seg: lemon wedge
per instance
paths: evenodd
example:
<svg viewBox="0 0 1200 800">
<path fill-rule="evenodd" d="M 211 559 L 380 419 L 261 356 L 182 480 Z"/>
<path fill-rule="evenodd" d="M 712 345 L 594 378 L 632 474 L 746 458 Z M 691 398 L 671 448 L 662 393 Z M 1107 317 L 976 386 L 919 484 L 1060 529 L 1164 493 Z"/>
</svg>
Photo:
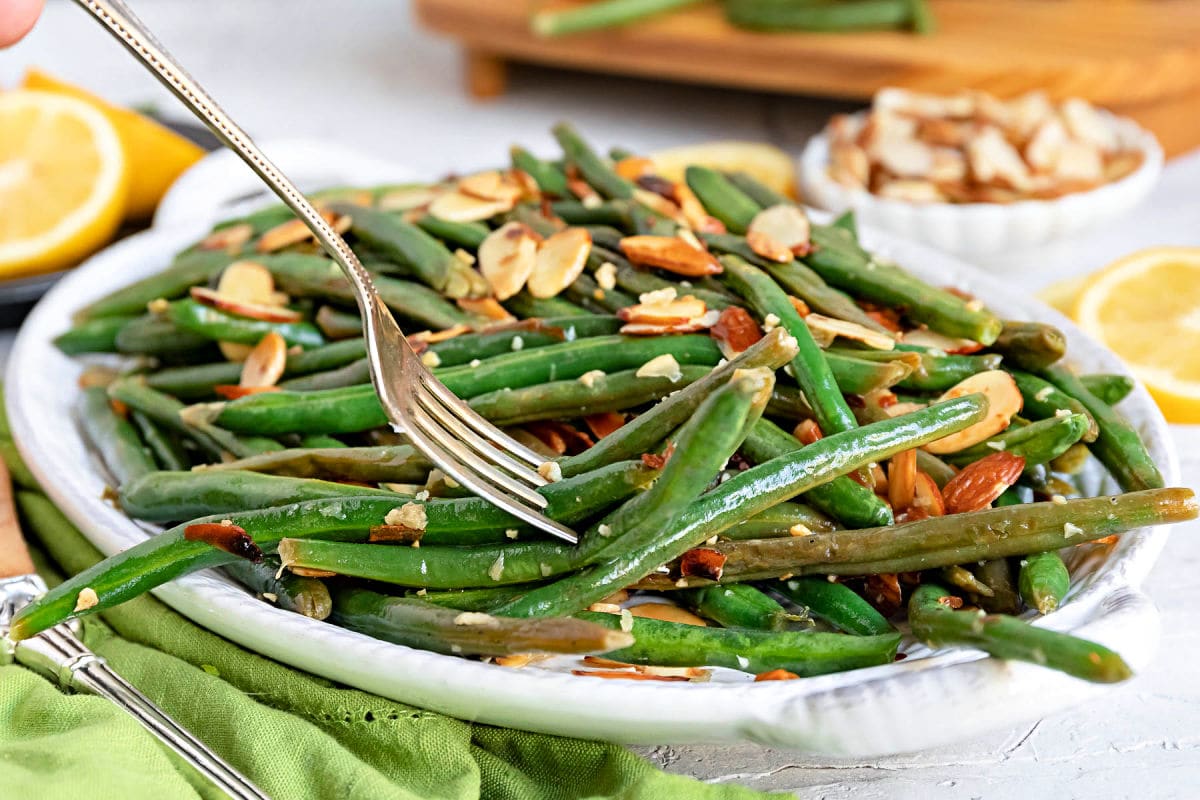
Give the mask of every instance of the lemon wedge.
<svg viewBox="0 0 1200 800">
<path fill-rule="evenodd" d="M 797 197 L 795 165 L 792 157 L 784 151 L 766 143 L 740 141 L 716 141 L 677 147 L 659 151 L 649 156 L 654 165 L 656 173 L 669 180 L 682 182 L 687 165 L 697 165 L 725 172 L 742 171 L 778 193 L 793 198 Z"/>
<path fill-rule="evenodd" d="M 0 277 L 14 277 L 57 270 L 72 265 L 109 242 L 123 218 L 127 188 L 127 161 L 116 131 L 105 115 L 81 100 L 45 92 L 19 90 L 0 94 L 0 210 Z"/>
<path fill-rule="evenodd" d="M 1119 355 L 1146 386 L 1169 421 L 1179 423 L 1200 423 L 1200 247 L 1156 247 L 1129 254 L 1087 279 L 1076 298 L 1072 315 L 1081 327 Z"/>
</svg>

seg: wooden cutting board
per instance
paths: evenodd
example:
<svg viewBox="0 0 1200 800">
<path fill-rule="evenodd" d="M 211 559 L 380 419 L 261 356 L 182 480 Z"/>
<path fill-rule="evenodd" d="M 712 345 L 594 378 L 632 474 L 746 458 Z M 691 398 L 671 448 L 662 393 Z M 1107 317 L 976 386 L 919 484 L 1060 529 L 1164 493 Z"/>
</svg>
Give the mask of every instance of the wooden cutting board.
<svg viewBox="0 0 1200 800">
<path fill-rule="evenodd" d="M 928 37 L 893 31 L 846 34 L 754 33 L 729 26 L 716 4 L 705 4 L 622 29 L 545 40 L 530 33 L 528 22 L 532 7 L 572 5 L 521 0 L 413 0 L 419 20 L 431 29 L 459 40 L 465 49 L 468 89 L 479 98 L 503 93 L 507 61 L 522 61 L 578 69 L 790 93 L 866 99 L 883 86 L 898 86 L 943 93 L 967 87 L 985 90 L 1003 97 L 1041 88 L 1054 97 L 1080 96 L 1136 119 L 1156 133 L 1169 155 L 1200 146 L 1200 3 L 1196 0 L 930 0 L 940 31 Z"/>
</svg>

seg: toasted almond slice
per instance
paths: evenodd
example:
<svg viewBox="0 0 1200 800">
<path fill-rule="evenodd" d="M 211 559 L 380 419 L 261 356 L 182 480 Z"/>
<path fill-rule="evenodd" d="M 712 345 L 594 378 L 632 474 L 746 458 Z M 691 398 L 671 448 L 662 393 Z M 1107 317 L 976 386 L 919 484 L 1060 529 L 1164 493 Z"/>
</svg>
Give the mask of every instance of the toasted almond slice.
<svg viewBox="0 0 1200 800">
<path fill-rule="evenodd" d="M 271 253 L 302 242 L 309 241 L 314 238 L 312 232 L 303 221 L 295 218 L 274 227 L 263 233 L 256 246 L 256 250 L 261 253 Z M 330 212 L 323 212 L 322 215 L 338 234 L 345 233 L 351 227 L 352 221 L 350 217 L 342 215 L 336 215 Z"/>
<path fill-rule="evenodd" d="M 835 114 L 830 118 L 827 128 L 830 137 L 833 142 L 853 142 L 858 138 L 866 124 L 866 117 L 862 115 L 842 114 Z"/>
<path fill-rule="evenodd" d="M 439 195 L 429 204 L 428 211 L 431 215 L 449 222 L 475 222 L 488 219 L 496 215 L 511 210 L 515 204 L 515 199 L 492 200 L 479 198 L 457 191 L 450 191 Z"/>
<path fill-rule="evenodd" d="M 449 328 L 438 331 L 423 331 L 407 336 L 410 342 L 416 341 L 431 344 L 448 340 L 471 332 L 472 328 L 468 325 L 460 323 Z"/>
<path fill-rule="evenodd" d="M 913 504 L 915 493 L 917 455 L 916 450 L 905 450 L 892 456 L 890 460 L 887 474 L 888 486 L 888 500 L 895 511 L 903 511 Z"/>
<path fill-rule="evenodd" d="M 288 345 L 281 335 L 275 331 L 268 331 L 253 349 L 243 364 L 239 386 L 244 387 L 273 387 L 283 375 L 286 365 Z"/>
<path fill-rule="evenodd" d="M 706 315 L 705 317 L 672 324 L 654 323 L 627 323 L 618 330 L 622 335 L 641 336 L 669 335 L 676 334 L 693 333 L 708 329 L 712 325 L 706 324 L 710 318 Z M 716 322 L 715 311 L 711 321 Z"/>
<path fill-rule="evenodd" d="M 672 197 L 676 205 L 678 205 L 689 227 L 695 230 L 706 232 L 718 232 L 710 230 L 714 219 L 707 212 L 703 205 L 695 194 L 684 181 L 675 182 L 672 188 Z"/>
<path fill-rule="evenodd" d="M 917 509 L 929 516 L 943 516 L 945 512 L 945 503 L 941 491 L 932 477 L 923 471 L 917 470 L 914 477 L 914 493 L 912 508 Z"/>
<path fill-rule="evenodd" d="M 674 356 L 669 353 L 665 353 L 651 359 L 636 370 L 635 376 L 640 378 L 663 377 L 675 382 L 682 378 L 681 368 Z"/>
<path fill-rule="evenodd" d="M 511 668 L 520 668 L 551 658 L 550 654 L 536 653 L 523 653 L 498 656 L 493 659 L 493 663 L 499 666 Z"/>
<path fill-rule="evenodd" d="M 859 324 L 834 318 L 814 312 L 804 318 L 806 323 L 811 330 L 819 331 L 825 334 L 857 341 L 874 349 L 889 351 L 895 348 L 896 341 L 892 336 L 866 327 Z"/>
<path fill-rule="evenodd" d="M 280 391 L 279 387 L 271 385 L 267 386 L 245 386 L 235 385 L 219 384 L 213 386 L 213 392 L 220 397 L 227 400 L 234 400 L 259 393 Z"/>
<path fill-rule="evenodd" d="M 1141 152 L 1131 151 L 1116 154 L 1106 160 L 1104 171 L 1104 181 L 1113 182 L 1121 179 L 1137 170 L 1145 159 Z"/>
<path fill-rule="evenodd" d="M 252 238 L 254 228 L 248 223 L 239 223 L 214 231 L 202 240 L 196 247 L 201 250 L 222 250 L 230 252 L 236 252 Z"/>
<path fill-rule="evenodd" d="M 540 298 L 554 297 L 578 278 L 585 266 L 591 250 L 591 234 L 585 228 L 568 228 L 547 238 L 538 249 L 533 269 L 527 280 L 527 287 L 531 295 Z"/>
<path fill-rule="evenodd" d="M 578 669 L 572 671 L 572 675 L 611 679 L 646 681 L 675 682 L 688 681 L 688 678 L 680 676 L 664 676 L 616 670 L 596 670 Z"/>
<path fill-rule="evenodd" d="M 497 300 L 505 300 L 519 292 L 531 275 L 536 265 L 538 253 L 538 239 L 528 225 L 520 222 L 509 222 L 489 234 L 478 248 L 478 258 L 480 271 L 491 287 Z"/>
<path fill-rule="evenodd" d="M 680 209 L 675 203 L 659 194 L 636 186 L 633 191 L 634 200 L 658 214 L 680 225 L 687 225 L 688 221 Z"/>
<path fill-rule="evenodd" d="M 682 297 L 664 302 L 644 302 L 618 310 L 617 317 L 624 321 L 638 323 L 648 323 L 676 324 L 702 316 L 708 311 L 704 302 L 691 295 L 686 295 Z"/>
<path fill-rule="evenodd" d="M 630 613 L 635 617 L 646 618 L 697 626 L 706 627 L 707 622 L 695 614 L 677 606 L 655 602 L 648 602 L 629 609 Z"/>
<path fill-rule="evenodd" d="M 220 341 L 218 346 L 222 354 L 228 361 L 238 363 L 244 362 L 252 350 L 252 346 L 232 342 Z"/>
<path fill-rule="evenodd" d="M 798 255 L 805 255 L 809 251 L 811 226 L 803 210 L 796 206 L 788 204 L 779 204 L 765 209 L 757 213 L 747 228 L 747 240 L 751 234 L 761 234 Z"/>
<path fill-rule="evenodd" d="M 780 668 L 757 674 L 754 679 L 755 682 L 775 681 L 784 680 L 791 680 L 798 679 L 800 675 Z"/>
<path fill-rule="evenodd" d="M 866 152 L 856 144 L 849 142 L 835 142 L 830 149 L 830 158 L 829 175 L 831 179 L 842 185 L 853 188 L 866 188 L 870 178 L 870 163 Z"/>
<path fill-rule="evenodd" d="M 1063 147 L 1067 141 L 1068 135 L 1065 126 L 1055 117 L 1051 116 L 1035 129 L 1032 135 L 1026 143 L 1023 150 L 1023 155 L 1028 164 L 1035 170 L 1044 172 L 1052 170 L 1059 159 Z"/>
<path fill-rule="evenodd" d="M 302 321 L 302 315 L 294 310 L 245 301 L 230 297 L 206 287 L 195 286 L 190 288 L 190 296 L 198 302 L 238 316 L 265 321 L 285 323 Z"/>
<path fill-rule="evenodd" d="M 745 236 L 747 244 L 753 252 L 765 259 L 779 263 L 787 263 L 793 261 L 795 256 L 791 249 L 762 231 L 756 230 L 748 230 Z"/>
<path fill-rule="evenodd" d="M 893 418 L 914 412 L 926 408 L 926 404 L 915 402 L 898 402 L 884 408 L 888 416 Z"/>
<path fill-rule="evenodd" d="M 654 165 L 651 159 L 639 156 L 630 156 L 617 161 L 614 165 L 614 169 L 618 175 L 629 181 L 635 181 L 639 178 L 654 171 Z"/>
<path fill-rule="evenodd" d="M 903 178 L 927 178 L 933 170 L 933 150 L 929 145 L 915 139 L 886 138 L 879 141 L 869 152 L 870 156 L 891 174 Z"/>
<path fill-rule="evenodd" d="M 958 182 L 965 180 L 967 176 L 967 160 L 959 150 L 950 148 L 939 147 L 934 149 L 933 164 L 928 178 L 935 183 Z"/>
<path fill-rule="evenodd" d="M 379 196 L 376 202 L 376 206 L 379 210 L 388 211 L 407 211 L 428 206 L 445 190 L 436 187 L 423 185 L 405 186 L 388 189 Z"/>
<path fill-rule="evenodd" d="M 943 351 L 948 354 L 969 354 L 982 349 L 982 345 L 972 340 L 950 337 L 928 329 L 920 328 L 903 333 L 902 339 L 905 344 Z"/>
<path fill-rule="evenodd" d="M 456 304 L 465 311 L 481 316 L 499 323 L 508 323 L 513 322 L 517 319 L 501 305 L 495 297 L 471 298 L 456 298 Z"/>
<path fill-rule="evenodd" d="M 1028 168 L 1015 147 L 1006 140 L 998 127 L 986 126 L 970 137 L 965 148 L 972 173 L 977 181 L 988 184 L 995 183 L 1019 191 L 1027 191 L 1030 187 L 1031 181 Z"/>
<path fill-rule="evenodd" d="M 717 321 L 712 327 L 710 335 L 716 340 L 724 356 L 731 359 L 750 347 L 762 338 L 762 332 L 749 313 L 739 306 L 730 306 L 721 311 Z"/>
<path fill-rule="evenodd" d="M 581 178 L 575 177 L 568 177 L 567 184 L 568 188 L 575 197 L 580 200 L 581 204 L 586 208 L 593 208 L 602 204 L 604 200 L 600 195 L 591 185 Z"/>
<path fill-rule="evenodd" d="M 1106 118 L 1091 104 L 1080 98 L 1069 98 L 1061 104 L 1059 113 L 1072 138 L 1089 143 L 1105 152 L 1112 152 L 1120 148 L 1116 131 Z"/>
<path fill-rule="evenodd" d="M 270 306 L 286 305 L 287 300 L 286 295 L 277 298 L 273 276 L 266 267 L 256 262 L 243 260 L 234 262 L 222 270 L 216 289 L 218 293 L 231 299 Z"/>
<path fill-rule="evenodd" d="M 884 198 L 917 203 L 928 203 L 945 201 L 945 197 L 937 185 L 928 180 L 905 179 L 885 181 L 876 191 L 877 195 Z"/>
<path fill-rule="evenodd" d="M 964 93 L 949 95 L 942 95 L 922 93 L 902 88 L 886 87 L 878 91 L 873 98 L 872 109 L 907 114 L 919 117 L 934 118 L 963 118 L 971 116 L 975 110 L 976 103 L 971 95 Z"/>
<path fill-rule="evenodd" d="M 491 170 L 468 176 L 459 180 L 457 186 L 459 192 L 484 200 L 501 201 L 510 201 L 514 203 L 519 200 L 523 193 L 522 186 L 507 173 L 496 170 Z"/>
<path fill-rule="evenodd" d="M 967 133 L 967 125 L 963 123 L 940 118 L 928 118 L 919 121 L 916 137 L 930 146 L 960 148 L 965 141 Z"/>
<path fill-rule="evenodd" d="M 671 236 L 640 235 L 623 238 L 620 243 L 621 250 L 628 259 L 637 265 L 655 267 L 688 277 L 701 277 L 707 275 L 719 274 L 722 270 L 720 262 L 709 253 L 698 249 L 679 238 Z"/>
<path fill-rule="evenodd" d="M 1063 142 L 1058 158 L 1054 165 L 1053 174 L 1061 182 L 1076 181 L 1080 182 L 1097 183 L 1104 179 L 1104 170 L 1101 150 L 1091 142 L 1074 140 Z"/>
<path fill-rule="evenodd" d="M 1004 370 L 989 370 L 968 377 L 943 394 L 939 400 L 948 400 L 976 393 L 983 393 L 988 401 L 988 410 L 984 419 L 965 429 L 926 445 L 926 450 L 935 454 L 953 453 L 984 441 L 1006 429 L 1023 405 L 1023 399 L 1013 377 Z"/>
<path fill-rule="evenodd" d="M 1011 99 L 1007 102 L 1009 130 L 1019 139 L 1026 139 L 1031 136 L 1036 129 L 1055 113 L 1053 106 L 1044 92 L 1034 91 L 1023 94 Z"/>
</svg>

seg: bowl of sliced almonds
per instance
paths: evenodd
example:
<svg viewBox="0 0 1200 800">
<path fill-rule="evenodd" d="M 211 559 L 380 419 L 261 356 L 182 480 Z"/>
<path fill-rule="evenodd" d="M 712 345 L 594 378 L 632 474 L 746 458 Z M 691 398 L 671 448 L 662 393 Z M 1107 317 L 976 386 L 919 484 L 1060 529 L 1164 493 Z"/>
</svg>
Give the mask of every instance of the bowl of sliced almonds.
<svg viewBox="0 0 1200 800">
<path fill-rule="evenodd" d="M 1128 118 L 1115 116 L 1076 97 L 1055 103 L 1038 91 L 1004 101 L 981 92 L 935 95 L 886 88 L 877 93 L 869 111 L 833 117 L 823 132 L 808 142 L 800 163 L 802 191 L 808 203 L 836 212 L 852 209 L 864 223 L 882 227 L 960 255 L 992 254 L 1033 246 L 1085 230 L 1122 214 L 1144 200 L 1160 174 L 1164 155 L 1155 137 Z"/>
</svg>

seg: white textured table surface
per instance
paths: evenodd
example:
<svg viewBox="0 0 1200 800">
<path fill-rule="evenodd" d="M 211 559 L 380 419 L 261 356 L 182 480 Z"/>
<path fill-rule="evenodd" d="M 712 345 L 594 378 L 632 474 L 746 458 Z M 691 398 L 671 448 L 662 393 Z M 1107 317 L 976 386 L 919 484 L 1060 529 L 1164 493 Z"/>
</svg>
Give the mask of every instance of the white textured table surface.
<svg viewBox="0 0 1200 800">
<path fill-rule="evenodd" d="M 509 94 L 489 104 L 476 104 L 462 95 L 456 47 L 415 31 L 406 3 L 384 0 L 331 3 L 317 0 L 249 0 L 201 4 L 184 0 L 144 0 L 136 5 L 143 18 L 243 124 L 260 138 L 291 136 L 330 137 L 375 155 L 400 160 L 429 175 L 505 161 L 512 141 L 549 153 L 555 148 L 547 130 L 559 118 L 570 118 L 595 141 L 640 150 L 717 138 L 767 139 L 795 151 L 838 105 L 819 101 L 530 69 L 515 70 Z M 1097 701 L 1026 727 L 936 750 L 866 762 L 814 760 L 753 746 L 641 749 L 663 768 L 718 782 L 736 782 L 757 788 L 795 791 L 800 797 L 857 798 L 1191 798 L 1200 794 L 1200 688 L 1194 669 L 1200 650 L 1195 614 L 1200 605 L 1200 524 L 1178 527 L 1147 585 L 1162 612 L 1164 635 L 1158 659 L 1136 679 Z M 1172 162 L 1151 201 L 1118 225 L 1034 252 L 1013 254 L 986 265 L 1033 291 L 1057 278 L 1096 269 L 1122 253 L 1151 244 L 1200 244 L 1200 152 Z M 168 111 L 173 102 L 131 59 L 70 4 L 56 0 L 29 40 L 0 55 L 0 85 L 11 85 L 30 63 L 128 104 L 156 100 Z M 1200 428 L 1175 427 L 1187 486 L 1200 485 Z M 12 337 L 0 334 L 0 359 Z"/>
</svg>

